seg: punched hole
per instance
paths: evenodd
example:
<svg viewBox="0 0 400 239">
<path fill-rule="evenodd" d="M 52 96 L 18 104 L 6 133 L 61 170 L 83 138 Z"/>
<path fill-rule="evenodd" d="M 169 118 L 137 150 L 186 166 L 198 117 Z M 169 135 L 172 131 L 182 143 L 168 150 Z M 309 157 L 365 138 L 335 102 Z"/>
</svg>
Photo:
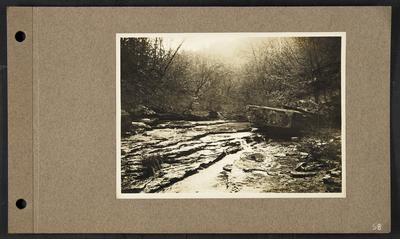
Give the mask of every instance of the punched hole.
<svg viewBox="0 0 400 239">
<path fill-rule="evenodd" d="M 18 31 L 17 33 L 16 31 L 15 37 L 16 41 L 21 42 L 25 40 L 26 36 L 26 34 L 22 31 Z"/>
<path fill-rule="evenodd" d="M 18 199 L 16 202 L 16 207 L 20 209 L 24 209 L 27 205 L 27 202 L 23 199 Z"/>
</svg>

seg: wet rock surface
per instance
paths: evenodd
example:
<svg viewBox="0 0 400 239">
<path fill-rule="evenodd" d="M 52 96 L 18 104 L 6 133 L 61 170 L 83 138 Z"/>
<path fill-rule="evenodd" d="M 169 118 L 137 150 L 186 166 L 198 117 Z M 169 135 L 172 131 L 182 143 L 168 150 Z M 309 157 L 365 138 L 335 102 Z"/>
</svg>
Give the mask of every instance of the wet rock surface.
<svg viewBox="0 0 400 239">
<path fill-rule="evenodd" d="M 143 132 L 125 136 L 121 140 L 121 170 L 122 192 L 127 193 L 152 192 L 169 193 L 179 193 L 223 192 L 238 193 L 261 192 L 341 192 L 341 171 L 340 132 L 332 130 L 315 135 L 310 135 L 284 140 L 272 139 L 253 130 L 248 123 L 219 120 L 215 121 L 169 121 L 160 123 Z"/>
</svg>

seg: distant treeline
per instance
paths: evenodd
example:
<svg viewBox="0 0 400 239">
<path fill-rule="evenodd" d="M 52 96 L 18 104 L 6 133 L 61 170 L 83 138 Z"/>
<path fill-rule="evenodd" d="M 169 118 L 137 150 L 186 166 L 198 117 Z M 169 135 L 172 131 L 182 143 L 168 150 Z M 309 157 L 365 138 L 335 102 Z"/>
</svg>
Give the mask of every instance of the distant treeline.
<svg viewBox="0 0 400 239">
<path fill-rule="evenodd" d="M 136 107 L 145 106 L 157 112 L 163 112 L 181 114 L 193 114 L 198 111 L 219 112 L 227 118 L 243 117 L 246 105 L 262 105 L 276 107 L 297 108 L 321 115 L 334 125 L 340 125 L 340 74 L 341 42 L 339 37 L 300 37 L 296 38 L 275 38 L 257 46 L 249 45 L 246 63 L 240 66 L 234 66 L 227 62 L 203 55 L 182 51 L 181 47 L 184 43 L 173 49 L 165 49 L 162 38 L 121 38 L 121 100 L 123 110 L 127 112 L 134 112 Z"/>
</svg>

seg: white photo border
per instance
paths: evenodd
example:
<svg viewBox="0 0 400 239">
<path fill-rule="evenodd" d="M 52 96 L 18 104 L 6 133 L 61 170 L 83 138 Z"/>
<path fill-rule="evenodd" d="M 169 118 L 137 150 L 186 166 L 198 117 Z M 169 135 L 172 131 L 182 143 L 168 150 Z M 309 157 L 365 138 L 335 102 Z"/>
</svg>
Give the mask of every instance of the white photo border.
<svg viewBox="0 0 400 239">
<path fill-rule="evenodd" d="M 238 32 L 230 33 L 116 33 L 116 199 L 198 199 L 202 198 L 207 199 L 230 198 L 234 199 L 247 198 L 346 198 L 346 143 L 345 124 L 346 126 L 345 109 L 346 63 L 346 32 L 273 32 L 268 33 L 256 32 Z M 331 193 L 327 192 L 321 193 L 244 193 L 122 193 L 121 182 L 121 112 L 120 65 L 120 56 L 121 51 L 120 46 L 120 39 L 132 37 L 177 37 L 200 36 L 206 36 L 258 37 L 341 37 L 341 137 L 342 183 L 341 193 Z"/>
</svg>

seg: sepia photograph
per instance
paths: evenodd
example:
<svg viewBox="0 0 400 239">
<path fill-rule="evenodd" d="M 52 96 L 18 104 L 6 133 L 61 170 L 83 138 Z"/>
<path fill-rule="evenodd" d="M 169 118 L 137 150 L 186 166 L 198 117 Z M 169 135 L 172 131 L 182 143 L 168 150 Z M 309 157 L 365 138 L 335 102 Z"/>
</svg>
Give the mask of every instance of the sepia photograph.
<svg viewBox="0 0 400 239">
<path fill-rule="evenodd" d="M 345 72 L 345 33 L 326 32 L 318 33 L 156 33 L 137 34 L 121 33 L 116 35 L 116 96 L 117 198 L 214 198 L 293 197 L 345 197 L 345 108 L 344 100 Z"/>
</svg>

